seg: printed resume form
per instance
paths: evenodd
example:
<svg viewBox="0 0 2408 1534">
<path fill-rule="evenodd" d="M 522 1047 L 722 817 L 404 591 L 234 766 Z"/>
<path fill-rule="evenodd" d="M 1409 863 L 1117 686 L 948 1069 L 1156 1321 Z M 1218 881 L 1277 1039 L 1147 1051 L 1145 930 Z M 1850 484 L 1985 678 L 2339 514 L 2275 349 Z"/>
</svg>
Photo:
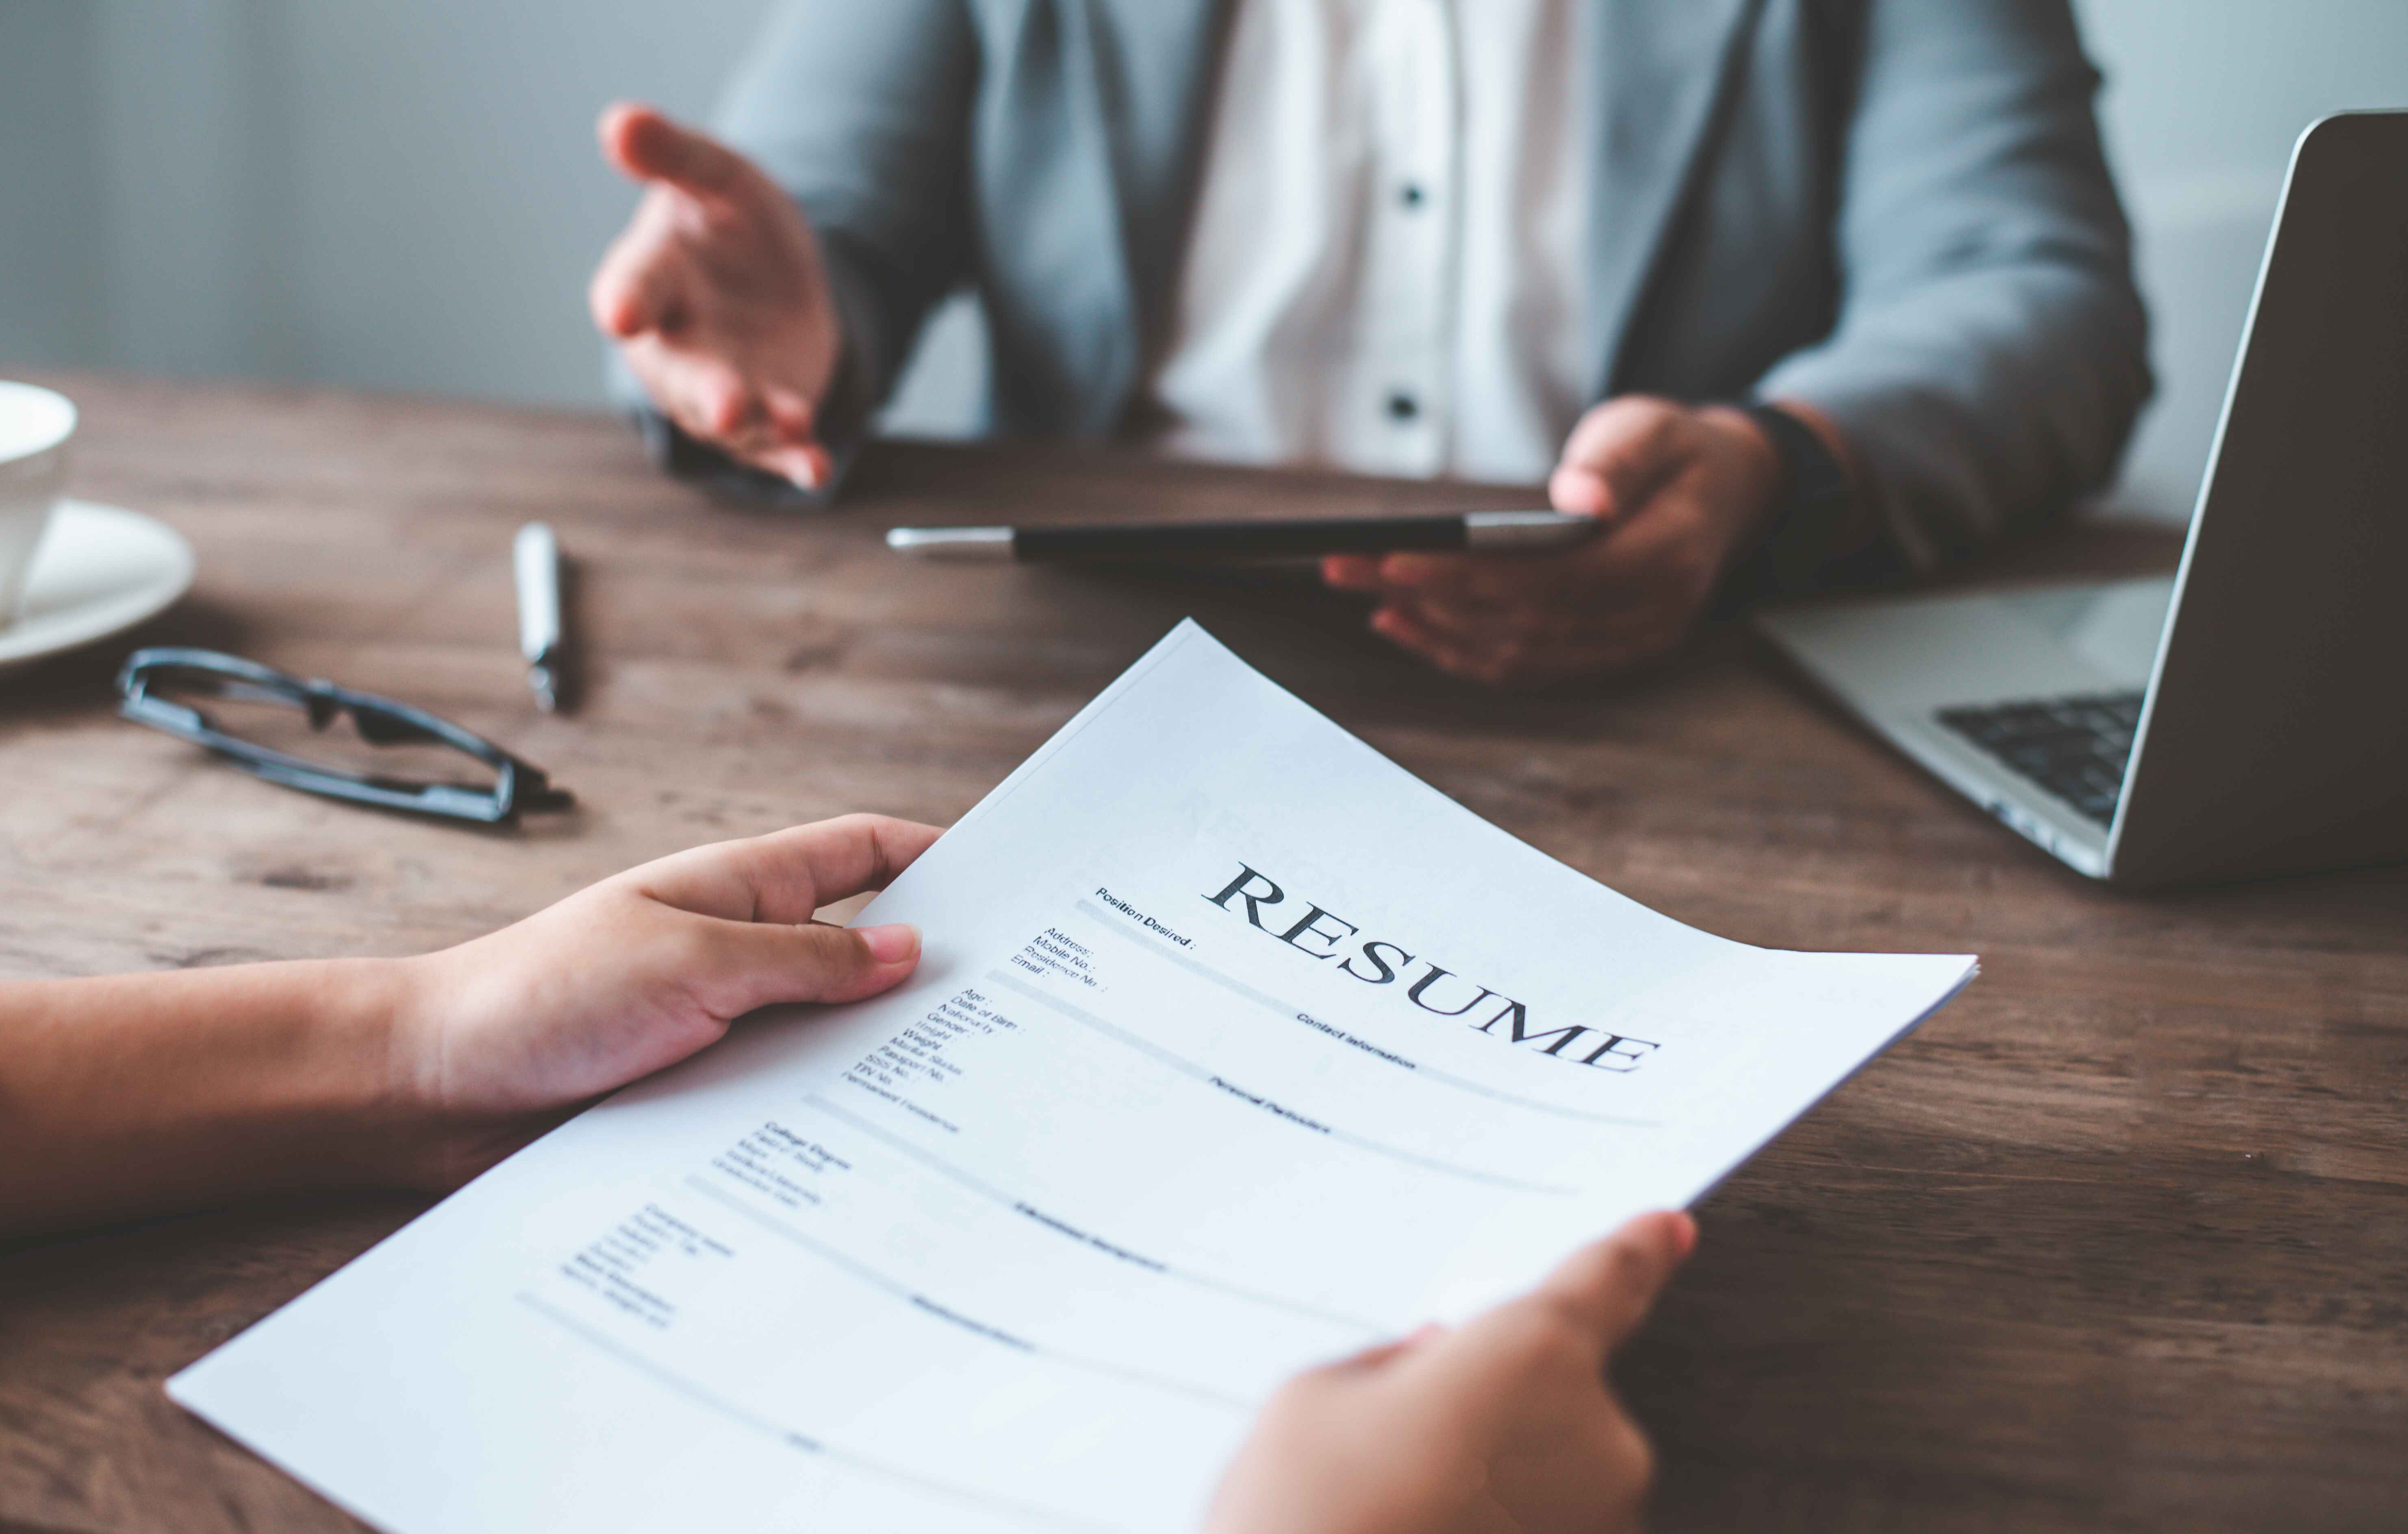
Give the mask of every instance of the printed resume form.
<svg viewBox="0 0 2408 1534">
<path fill-rule="evenodd" d="M 172 1398 L 369 1522 L 402 1534 L 520 1534 L 533 1529 L 1171 1530 L 1191 1527 L 1257 1405 L 1297 1369 L 1504 1298 L 1634 1212 L 1687 1204 L 1971 978 L 1970 957 L 1766 952 L 1693 930 L 1641 907 L 1487 825 L 1266 681 L 1191 623 L 1173 632 L 973 810 L 859 918 L 920 925 L 926 956 L 908 986 L 849 1008 L 764 1012 L 696 1059 L 620 1093 L 531 1145 L 169 1383 Z"/>
</svg>

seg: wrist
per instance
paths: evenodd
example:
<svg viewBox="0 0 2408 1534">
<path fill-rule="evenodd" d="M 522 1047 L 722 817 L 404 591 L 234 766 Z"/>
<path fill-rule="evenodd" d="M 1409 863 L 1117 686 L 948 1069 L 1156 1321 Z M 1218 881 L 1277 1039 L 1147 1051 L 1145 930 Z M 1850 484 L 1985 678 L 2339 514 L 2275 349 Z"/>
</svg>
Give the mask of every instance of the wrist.
<svg viewBox="0 0 2408 1534">
<path fill-rule="evenodd" d="M 1725 570 L 1747 555 L 1770 534 L 1781 508 L 1785 470 L 1781 452 L 1766 426 L 1745 409 L 1727 405 L 1710 405 L 1698 409 L 1698 418 L 1721 445 L 1729 480 L 1730 535 L 1722 562 Z"/>
<path fill-rule="evenodd" d="M 319 964 L 306 1009 L 327 1063 L 309 1076 L 329 1084 L 317 1111 L 334 1111 L 326 1149 L 327 1165 L 339 1181 L 425 1191 L 447 1191 L 496 1156 L 477 1154 L 495 1136 L 494 1124 L 459 1111 L 445 1093 L 442 1022 L 448 1008 L 442 953 L 408 957 L 334 960 Z"/>
<path fill-rule="evenodd" d="M 1774 512 L 1752 553 L 1753 585 L 1773 593 L 1813 590 L 1837 560 L 1858 549 L 1865 538 L 1865 503 L 1844 439 L 1820 411 L 1800 402 L 1786 399 L 1743 407 L 1743 411 L 1774 444 L 1782 468 Z"/>
<path fill-rule="evenodd" d="M 412 1187 L 427 1186 L 426 1167 L 440 1156 L 448 1127 L 439 1101 L 432 1095 L 423 1048 L 427 968 L 420 958 L 333 959 L 310 964 L 302 1011 L 309 1028 L 311 1063 L 300 1079 L 320 1083 L 319 1099 L 307 1111 L 328 1125 L 326 1161 L 345 1181 Z"/>
<path fill-rule="evenodd" d="M 448 1192 L 530 1139 L 526 1114 L 463 1106 L 452 1082 L 452 1029 L 467 1001 L 453 980 L 455 950 L 378 962 L 382 968 L 375 991 L 380 1014 L 384 1111 L 375 1137 L 379 1149 L 374 1168 L 380 1182 L 429 1192 Z"/>
</svg>

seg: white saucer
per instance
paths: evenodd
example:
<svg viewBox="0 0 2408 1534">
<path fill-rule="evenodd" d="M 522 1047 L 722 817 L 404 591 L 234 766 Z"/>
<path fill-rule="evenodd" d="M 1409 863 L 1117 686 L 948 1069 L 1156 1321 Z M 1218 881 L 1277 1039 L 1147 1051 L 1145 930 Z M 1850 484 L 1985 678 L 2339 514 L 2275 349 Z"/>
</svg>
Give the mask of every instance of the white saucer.
<svg viewBox="0 0 2408 1534">
<path fill-rule="evenodd" d="M 64 498 L 58 503 L 28 573 L 22 607 L 15 624 L 0 626 L 0 671 L 118 634 L 157 614 L 180 597 L 193 584 L 195 569 L 193 549 L 182 536 L 152 517 L 115 507 Z"/>
</svg>

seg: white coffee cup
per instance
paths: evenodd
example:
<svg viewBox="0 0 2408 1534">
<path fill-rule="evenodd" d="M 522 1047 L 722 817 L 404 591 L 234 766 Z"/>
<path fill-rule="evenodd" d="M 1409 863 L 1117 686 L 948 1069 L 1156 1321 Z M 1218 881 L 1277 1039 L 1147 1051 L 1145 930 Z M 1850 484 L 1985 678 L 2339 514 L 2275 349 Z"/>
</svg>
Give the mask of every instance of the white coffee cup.
<svg viewBox="0 0 2408 1534">
<path fill-rule="evenodd" d="M 0 629 L 8 626 L 19 615 L 25 580 L 67 475 L 69 444 L 79 420 L 72 401 L 51 391 L 24 383 L 0 381 Z"/>
</svg>

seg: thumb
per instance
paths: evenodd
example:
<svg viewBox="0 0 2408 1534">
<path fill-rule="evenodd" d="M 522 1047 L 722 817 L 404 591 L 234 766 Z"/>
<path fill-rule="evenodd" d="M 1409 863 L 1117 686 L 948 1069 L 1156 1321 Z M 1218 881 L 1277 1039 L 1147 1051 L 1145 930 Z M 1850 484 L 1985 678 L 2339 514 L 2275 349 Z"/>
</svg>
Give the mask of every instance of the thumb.
<svg viewBox="0 0 2408 1534">
<path fill-rule="evenodd" d="M 765 1006 L 785 1003 L 840 1003 L 871 996 L 897 985 L 915 970 L 922 953 L 919 930 L 904 923 L 853 929 L 815 922 L 794 924 L 713 920 L 721 948 L 710 978 L 711 1009 L 722 1016 L 734 1017 Z"/>
<path fill-rule="evenodd" d="M 1687 412 L 1671 401 L 1634 395 L 1605 402 L 1584 414 L 1567 439 L 1559 463 L 1550 481 L 1550 496 L 1557 509 L 1621 520 L 1635 510 L 1678 468 L 1681 433 Z"/>
<path fill-rule="evenodd" d="M 1694 1220 L 1684 1212 L 1657 1212 L 1637 1216 L 1611 1237 L 1572 1253 L 1540 1286 L 1534 1297 L 1552 1304 L 1595 1337 L 1600 1359 L 1623 1343 L 1643 1322 L 1659 1292 L 1694 1248 L 1698 1231 Z"/>
<path fill-rule="evenodd" d="M 1426 1323 L 1408 1334 L 1371 1345 L 1325 1367 L 1326 1371 L 1336 1373 L 1359 1373 L 1378 1370 L 1398 1358 L 1447 1334 L 1447 1328 L 1435 1323 Z"/>
<path fill-rule="evenodd" d="M 613 245 L 588 285 L 589 308 L 595 323 L 604 335 L 623 341 L 650 331 L 674 329 L 679 317 L 678 271 L 660 240 L 631 233 Z"/>
</svg>

